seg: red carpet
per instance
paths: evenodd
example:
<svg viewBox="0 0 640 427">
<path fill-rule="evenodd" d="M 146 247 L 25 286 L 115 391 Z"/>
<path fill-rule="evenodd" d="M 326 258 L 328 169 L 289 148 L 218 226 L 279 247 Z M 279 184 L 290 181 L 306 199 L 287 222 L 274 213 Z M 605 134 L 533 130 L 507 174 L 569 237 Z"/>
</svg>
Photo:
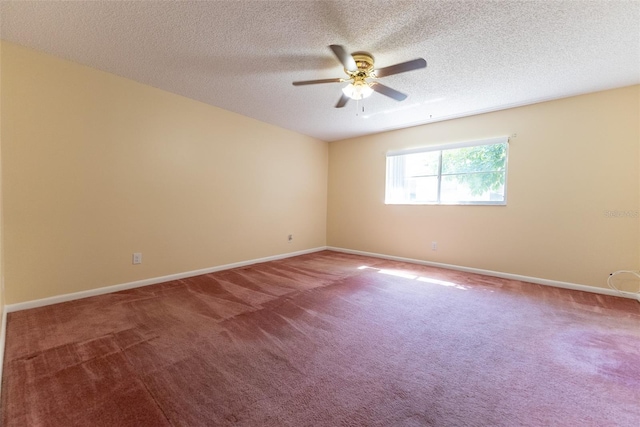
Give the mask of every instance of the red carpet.
<svg viewBox="0 0 640 427">
<path fill-rule="evenodd" d="M 634 301 L 327 251 L 46 307 L 9 314 L 2 394 L 2 420 L 5 426 L 529 426 L 640 426 L 640 304 Z"/>
</svg>

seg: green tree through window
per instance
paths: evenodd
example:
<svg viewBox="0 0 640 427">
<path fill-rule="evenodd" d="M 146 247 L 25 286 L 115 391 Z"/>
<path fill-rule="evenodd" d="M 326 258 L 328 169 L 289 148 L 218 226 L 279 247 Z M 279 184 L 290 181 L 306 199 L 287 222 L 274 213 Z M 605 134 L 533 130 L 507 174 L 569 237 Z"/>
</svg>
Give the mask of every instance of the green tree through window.
<svg viewBox="0 0 640 427">
<path fill-rule="evenodd" d="M 497 191 L 505 184 L 505 176 L 506 144 L 494 144 L 492 145 L 486 145 L 448 150 L 444 150 L 442 156 L 442 175 L 456 176 L 458 182 L 462 183 L 467 185 L 472 195 L 476 196 L 481 195 L 489 191 Z"/>
</svg>

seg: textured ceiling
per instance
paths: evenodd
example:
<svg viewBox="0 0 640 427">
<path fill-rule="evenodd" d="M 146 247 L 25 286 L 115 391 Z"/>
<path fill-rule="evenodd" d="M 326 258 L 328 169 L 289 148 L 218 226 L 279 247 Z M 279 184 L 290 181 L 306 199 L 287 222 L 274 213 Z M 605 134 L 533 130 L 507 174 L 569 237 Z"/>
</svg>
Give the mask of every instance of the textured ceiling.
<svg viewBox="0 0 640 427">
<path fill-rule="evenodd" d="M 1 38 L 289 129 L 330 141 L 540 101 L 640 83 L 640 1 L 362 1 L 167 1 L 0 2 L 0 34 Z M 371 51 L 379 68 L 420 57 L 427 59 L 428 68 L 384 78 L 381 82 L 410 95 L 400 103 L 376 93 L 364 101 L 364 114 L 352 100 L 342 109 L 333 108 L 345 83 L 293 87 L 291 81 L 343 77 L 344 71 L 327 46 L 340 43 L 350 51 Z"/>
</svg>

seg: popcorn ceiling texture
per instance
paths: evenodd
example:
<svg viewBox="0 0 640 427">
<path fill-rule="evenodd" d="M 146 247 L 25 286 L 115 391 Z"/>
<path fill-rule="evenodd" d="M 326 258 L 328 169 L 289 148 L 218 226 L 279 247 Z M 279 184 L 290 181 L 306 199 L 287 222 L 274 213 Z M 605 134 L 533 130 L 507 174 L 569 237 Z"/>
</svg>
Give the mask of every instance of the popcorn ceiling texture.
<svg viewBox="0 0 640 427">
<path fill-rule="evenodd" d="M 327 141 L 373 133 L 502 108 L 640 83 L 640 2 L 636 1 L 466 1 L 384 1 L 353 2 L 309 1 L 109 2 L 0 2 L 0 38 L 20 44 Z M 345 109 L 334 109 L 342 84 L 293 87 L 291 81 L 343 77 L 342 68 L 326 46 L 343 43 L 350 52 L 362 50 L 373 53 L 378 68 L 421 57 L 427 60 L 428 68 L 385 78 L 384 83 L 410 96 L 402 104 L 375 93 L 364 102 L 365 111 L 357 113 L 356 102 L 350 102 Z"/>
</svg>

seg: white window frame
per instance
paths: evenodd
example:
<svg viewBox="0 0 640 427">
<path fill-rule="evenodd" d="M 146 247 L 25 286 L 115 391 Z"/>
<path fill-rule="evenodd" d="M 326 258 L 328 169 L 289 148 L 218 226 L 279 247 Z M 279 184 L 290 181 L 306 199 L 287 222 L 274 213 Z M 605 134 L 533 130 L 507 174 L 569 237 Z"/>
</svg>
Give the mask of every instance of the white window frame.
<svg viewBox="0 0 640 427">
<path fill-rule="evenodd" d="M 385 186 L 385 204 L 396 205 L 495 205 L 502 206 L 507 204 L 507 180 L 509 149 L 509 137 L 505 136 L 485 139 L 436 145 L 409 149 L 390 151 L 386 153 Z M 500 201 L 441 201 L 442 162 L 442 152 L 446 150 L 496 144 L 506 144 L 504 192 L 504 200 Z M 440 151 L 440 158 L 437 175 L 438 183 L 438 188 L 437 201 L 419 201 L 415 202 L 407 201 L 397 202 L 389 200 L 389 166 L 391 157 L 430 152 Z"/>
</svg>

